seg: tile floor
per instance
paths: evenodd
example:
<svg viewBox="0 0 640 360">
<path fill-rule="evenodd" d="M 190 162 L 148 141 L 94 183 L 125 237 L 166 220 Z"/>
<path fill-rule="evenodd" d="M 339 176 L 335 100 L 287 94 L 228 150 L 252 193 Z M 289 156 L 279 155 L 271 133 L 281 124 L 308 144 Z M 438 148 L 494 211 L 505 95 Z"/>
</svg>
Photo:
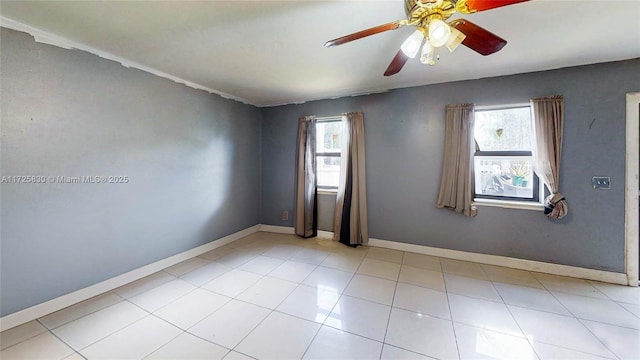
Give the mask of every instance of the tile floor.
<svg viewBox="0 0 640 360">
<path fill-rule="evenodd" d="M 288 235 L 257 233 L 112 291 L 2 333 L 0 359 L 11 359 L 419 359 L 640 359 L 640 289 L 447 259 L 372 247 L 350 248 L 328 240 L 299 238 Z"/>
</svg>

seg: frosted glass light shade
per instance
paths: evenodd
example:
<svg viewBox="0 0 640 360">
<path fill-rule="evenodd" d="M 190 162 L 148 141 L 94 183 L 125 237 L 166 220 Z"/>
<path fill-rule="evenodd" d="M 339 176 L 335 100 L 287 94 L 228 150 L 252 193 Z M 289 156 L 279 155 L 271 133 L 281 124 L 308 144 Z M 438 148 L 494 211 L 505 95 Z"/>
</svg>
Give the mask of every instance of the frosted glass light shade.
<svg viewBox="0 0 640 360">
<path fill-rule="evenodd" d="M 442 20 L 435 19 L 430 21 L 428 30 L 430 43 L 435 47 L 440 47 L 446 44 L 448 40 L 451 33 L 451 27 Z"/>
<path fill-rule="evenodd" d="M 401 46 L 401 49 L 404 54 L 410 58 L 414 58 L 417 54 L 424 38 L 424 35 L 421 30 L 418 29 L 407 38 Z"/>
<path fill-rule="evenodd" d="M 455 28 L 451 28 L 451 33 L 448 40 L 446 44 L 446 46 L 450 52 L 452 52 L 463 42 L 466 37 L 467 36 Z"/>
<path fill-rule="evenodd" d="M 435 49 L 432 44 L 428 41 L 426 41 L 422 49 L 420 60 L 422 64 L 434 65 L 435 63 L 433 57 Z"/>
</svg>

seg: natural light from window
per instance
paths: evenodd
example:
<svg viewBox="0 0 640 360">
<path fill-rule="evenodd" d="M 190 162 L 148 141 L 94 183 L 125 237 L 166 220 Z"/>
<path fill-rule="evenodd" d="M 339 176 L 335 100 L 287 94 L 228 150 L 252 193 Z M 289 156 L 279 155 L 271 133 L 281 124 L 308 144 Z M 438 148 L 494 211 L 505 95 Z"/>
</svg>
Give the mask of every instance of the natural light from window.
<svg viewBox="0 0 640 360">
<path fill-rule="evenodd" d="M 338 189 L 340 173 L 341 139 L 342 123 L 338 120 L 331 121 L 318 121 L 316 124 L 316 147 L 317 169 L 317 184 L 320 189 Z"/>
<path fill-rule="evenodd" d="M 474 165 L 474 181 L 476 198 L 500 200 L 531 201 L 538 202 L 539 193 L 539 182 L 533 171 L 532 154 L 535 139 L 533 133 L 531 111 L 530 106 L 521 106 L 497 109 L 481 109 L 475 111 L 475 123 L 474 134 L 475 142 Z"/>
</svg>

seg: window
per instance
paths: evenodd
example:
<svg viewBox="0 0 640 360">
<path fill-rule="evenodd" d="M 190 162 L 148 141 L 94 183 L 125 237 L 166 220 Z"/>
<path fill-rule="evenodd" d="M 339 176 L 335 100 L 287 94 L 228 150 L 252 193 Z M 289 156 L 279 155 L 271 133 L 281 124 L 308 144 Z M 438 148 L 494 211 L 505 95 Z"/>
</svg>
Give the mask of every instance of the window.
<svg viewBox="0 0 640 360">
<path fill-rule="evenodd" d="M 475 110 L 475 119 L 474 136 L 475 142 L 474 165 L 474 174 L 475 196 L 476 200 L 483 199 L 504 200 L 526 202 L 539 202 L 540 194 L 539 178 L 534 174 L 532 154 L 535 143 L 533 132 L 533 125 L 530 106 L 524 105 L 515 107 L 487 109 L 480 108 Z"/>
<path fill-rule="evenodd" d="M 317 170 L 317 184 L 319 189 L 326 189 L 337 190 L 340 176 L 341 150 L 341 145 L 342 123 L 340 118 L 328 118 L 331 120 L 317 120 L 316 125 L 316 148 Z"/>
</svg>

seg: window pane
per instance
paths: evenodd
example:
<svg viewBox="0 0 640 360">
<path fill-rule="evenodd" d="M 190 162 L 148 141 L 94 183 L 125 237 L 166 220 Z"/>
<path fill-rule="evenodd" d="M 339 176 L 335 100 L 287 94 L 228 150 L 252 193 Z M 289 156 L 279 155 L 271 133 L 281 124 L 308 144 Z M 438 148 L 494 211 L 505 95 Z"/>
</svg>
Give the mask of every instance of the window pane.
<svg viewBox="0 0 640 360">
<path fill-rule="evenodd" d="M 509 156 L 475 156 L 474 168 L 475 176 L 475 191 L 476 195 L 498 196 L 522 198 L 533 198 L 533 180 L 532 161 L 531 157 Z"/>
<path fill-rule="evenodd" d="M 340 121 L 333 121 L 329 122 L 320 122 L 316 123 L 316 153 L 339 153 L 341 144 L 340 140 L 341 128 L 342 126 Z"/>
<path fill-rule="evenodd" d="M 340 157 L 333 157 L 317 156 L 317 183 L 319 187 L 333 187 L 337 188 L 339 183 L 340 169 Z"/>
<path fill-rule="evenodd" d="M 481 151 L 503 151 L 532 150 L 533 140 L 532 124 L 530 107 L 523 107 L 521 108 L 515 108 L 492 110 L 481 110 L 475 112 L 475 120 L 474 137 Z"/>
</svg>

